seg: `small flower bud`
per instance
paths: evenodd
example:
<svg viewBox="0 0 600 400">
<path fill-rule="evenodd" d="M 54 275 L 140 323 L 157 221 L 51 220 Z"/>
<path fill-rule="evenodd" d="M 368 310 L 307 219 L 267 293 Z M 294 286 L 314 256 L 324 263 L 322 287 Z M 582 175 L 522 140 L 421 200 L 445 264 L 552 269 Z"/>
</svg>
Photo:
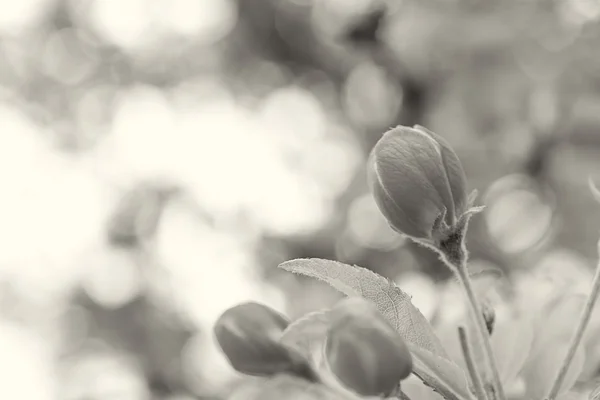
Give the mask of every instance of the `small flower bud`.
<svg viewBox="0 0 600 400">
<path fill-rule="evenodd" d="M 284 329 L 289 325 L 289 321 L 277 311 L 263 305 L 255 303 L 244 303 L 229 309 L 223 313 L 216 323 L 214 329 L 218 343 L 233 367 L 236 371 L 255 376 L 267 376 L 286 371 L 300 371 L 304 373 L 309 372 L 305 361 L 300 355 L 280 344 L 279 339 Z"/>
<path fill-rule="evenodd" d="M 483 301 L 481 304 L 482 308 L 482 312 L 485 322 L 487 330 L 490 335 L 494 332 L 493 331 L 495 324 L 495 318 L 496 316 L 494 308 L 492 306 L 489 301 Z"/>
<path fill-rule="evenodd" d="M 416 124 L 414 128 L 399 126 L 385 133 L 375 146 L 371 154 L 369 169 L 369 181 L 377 204 L 393 229 L 410 237 L 429 240 L 453 227 L 469 207 L 466 186 L 466 178 L 460 160 L 444 138 Z"/>
<path fill-rule="evenodd" d="M 361 395 L 366 396 L 388 395 L 397 388 L 400 381 L 408 377 L 412 371 L 412 358 L 407 346 L 401 337 L 384 318 L 373 304 L 361 298 L 350 298 L 341 302 L 334 309 L 330 328 L 326 344 L 325 352 L 329 367 L 343 385 Z"/>
</svg>

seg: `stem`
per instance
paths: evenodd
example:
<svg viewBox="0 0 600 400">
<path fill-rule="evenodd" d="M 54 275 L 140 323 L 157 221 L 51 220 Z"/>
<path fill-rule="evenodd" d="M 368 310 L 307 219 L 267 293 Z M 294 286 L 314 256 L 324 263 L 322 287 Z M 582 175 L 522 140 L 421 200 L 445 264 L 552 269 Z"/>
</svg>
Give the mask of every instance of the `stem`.
<svg viewBox="0 0 600 400">
<path fill-rule="evenodd" d="M 592 285 L 591 291 L 589 295 L 583 310 L 577 327 L 572 337 L 568 351 L 563 361 L 560 369 L 548 396 L 548 400 L 554 400 L 559 393 L 560 390 L 579 345 L 582 340 L 593 310 L 600 291 L 600 262 L 599 260 L 596 270 Z M 599 253 L 600 251 L 600 241 L 599 243 Z"/>
<path fill-rule="evenodd" d="M 506 400 L 499 374 L 496 366 L 487 328 L 481 309 L 470 280 L 466 267 L 466 256 L 460 266 L 455 266 L 459 280 L 464 288 L 471 310 L 474 315 L 475 325 L 475 329 L 483 346 L 483 354 L 486 359 L 489 369 L 492 375 L 492 382 L 495 394 L 498 400 Z"/>
<path fill-rule="evenodd" d="M 463 354 L 465 359 L 466 365 L 474 387 L 476 396 L 478 400 L 487 400 L 487 396 L 484 388 L 482 379 L 479 373 L 476 368 L 474 360 L 473 353 L 468 340 L 466 331 L 464 327 L 460 326 L 458 329 L 459 338 Z"/>
</svg>

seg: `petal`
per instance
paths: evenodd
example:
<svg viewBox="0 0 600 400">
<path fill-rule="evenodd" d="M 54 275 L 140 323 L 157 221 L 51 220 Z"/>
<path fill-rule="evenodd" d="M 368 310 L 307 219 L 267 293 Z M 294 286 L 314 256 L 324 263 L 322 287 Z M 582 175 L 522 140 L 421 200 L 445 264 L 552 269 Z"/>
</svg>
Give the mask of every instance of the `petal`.
<svg viewBox="0 0 600 400">
<path fill-rule="evenodd" d="M 375 161 L 375 157 L 371 157 L 368 179 L 375 200 L 379 209 L 393 229 L 401 233 L 411 236 L 421 238 L 426 238 L 430 236 L 431 232 L 429 228 L 429 224 L 421 222 L 413 215 L 409 214 L 404 210 L 402 202 L 397 202 L 393 194 L 386 189 L 378 171 Z"/>
<path fill-rule="evenodd" d="M 415 129 L 420 130 L 430 135 L 433 139 L 439 143 L 441 150 L 441 158 L 445 171 L 445 175 L 454 207 L 453 211 L 456 219 L 466 211 L 468 201 L 467 184 L 466 176 L 459 158 L 450 145 L 443 137 L 419 125 L 415 125 Z"/>
<path fill-rule="evenodd" d="M 400 127 L 386 133 L 374 148 L 374 162 L 376 176 L 380 185 L 394 203 L 403 211 L 404 215 L 410 216 L 414 223 L 421 231 L 430 229 L 437 218 L 448 203 L 447 199 L 443 199 L 437 189 L 431 182 L 445 175 L 438 150 L 434 142 L 418 131 L 408 128 Z"/>
<path fill-rule="evenodd" d="M 546 305 L 537 320 L 534 328 L 535 332 L 535 340 L 531 352 L 533 358 L 536 354 L 557 343 L 566 343 L 568 342 L 579 319 L 586 300 L 586 296 L 581 294 L 564 294 L 566 295 L 556 297 L 552 302 Z"/>
<path fill-rule="evenodd" d="M 491 343 L 502 383 L 507 385 L 513 382 L 523 367 L 529 355 L 533 343 L 534 335 L 533 325 L 530 320 L 523 319 L 518 320 L 511 320 L 498 322 L 491 337 Z"/>
<path fill-rule="evenodd" d="M 527 397 L 537 400 L 545 399 L 549 393 L 555 379 L 568 349 L 568 344 L 563 344 L 558 346 L 549 346 L 532 358 L 528 360 L 523 370 L 523 376 L 526 382 Z M 567 392 L 576 382 L 582 370 L 585 359 L 584 349 L 580 346 L 577 351 L 561 387 L 559 394 Z"/>
</svg>

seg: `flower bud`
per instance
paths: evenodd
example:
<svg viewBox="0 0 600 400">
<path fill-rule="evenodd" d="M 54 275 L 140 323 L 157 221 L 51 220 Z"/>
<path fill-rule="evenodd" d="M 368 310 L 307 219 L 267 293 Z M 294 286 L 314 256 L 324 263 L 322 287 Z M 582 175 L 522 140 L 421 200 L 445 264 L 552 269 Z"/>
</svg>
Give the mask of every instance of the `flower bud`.
<svg viewBox="0 0 600 400">
<path fill-rule="evenodd" d="M 361 395 L 366 396 L 377 396 L 390 394 L 397 386 L 401 380 L 407 378 L 412 371 L 412 358 L 407 346 L 401 337 L 384 318 L 373 304 L 361 298 L 350 298 L 339 303 L 334 309 L 325 349 L 326 358 L 331 370 L 343 385 Z"/>
<path fill-rule="evenodd" d="M 233 367 L 236 371 L 255 376 L 267 376 L 286 371 L 297 371 L 308 372 L 305 360 L 296 352 L 280 344 L 279 340 L 284 329 L 289 325 L 289 321 L 277 311 L 263 305 L 255 303 L 244 303 L 229 309 L 223 313 L 216 323 L 214 329 L 218 343 Z"/>
<path fill-rule="evenodd" d="M 375 146 L 371 154 L 369 169 L 369 181 L 377 204 L 393 229 L 410 237 L 427 240 L 452 228 L 469 207 L 465 175 L 459 159 L 445 139 L 423 127 L 417 125 L 413 127 L 398 126 L 385 133 Z"/>
<path fill-rule="evenodd" d="M 495 324 L 496 316 L 495 311 L 493 307 L 488 300 L 486 300 L 481 303 L 483 317 L 487 328 L 488 334 L 492 335 Z"/>
</svg>

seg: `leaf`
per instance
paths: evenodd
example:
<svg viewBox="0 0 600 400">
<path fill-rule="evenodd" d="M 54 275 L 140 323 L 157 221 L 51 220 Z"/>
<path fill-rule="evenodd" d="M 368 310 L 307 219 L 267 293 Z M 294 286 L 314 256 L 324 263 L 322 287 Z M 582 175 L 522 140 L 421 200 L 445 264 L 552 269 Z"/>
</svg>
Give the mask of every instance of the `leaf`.
<svg viewBox="0 0 600 400">
<path fill-rule="evenodd" d="M 467 377 L 464 370 L 454 363 L 448 360 L 416 346 L 412 345 L 410 349 L 413 355 L 413 373 L 422 380 L 424 384 L 428 386 L 448 400 L 472 399 L 473 397 L 469 389 Z"/>
<path fill-rule="evenodd" d="M 284 331 L 280 339 L 280 343 L 284 345 L 295 349 L 315 363 L 317 366 L 321 361 L 321 350 L 326 338 L 330 320 L 329 316 L 330 310 L 324 310 L 309 313 L 290 324 Z"/>
<path fill-rule="evenodd" d="M 427 320 L 411 302 L 410 297 L 391 281 L 367 269 L 330 260 L 314 259 L 298 259 L 283 263 L 279 266 L 288 271 L 319 279 L 327 283 L 348 296 L 359 296 L 374 302 L 380 311 L 409 345 L 414 360 L 414 373 L 427 385 L 449 400 L 457 400 L 472 399 L 465 372 L 449 359 L 442 345 Z M 314 338 L 327 335 L 327 316 L 315 314 L 302 321 L 298 321 L 288 328 L 286 341 L 302 332 Z"/>
<path fill-rule="evenodd" d="M 431 389 L 431 387 L 427 386 L 422 382 L 420 378 L 413 374 L 403 381 L 402 380 L 401 386 L 402 392 L 406 393 L 410 399 L 415 400 L 442 400 L 443 398 L 440 394 Z"/>
<path fill-rule="evenodd" d="M 360 296 L 375 303 L 381 313 L 400 334 L 405 341 L 447 359 L 447 354 L 428 321 L 412 303 L 409 295 L 405 293 L 393 282 L 367 269 L 330 260 L 318 259 L 296 259 L 279 264 L 282 269 L 295 273 L 319 279 L 329 284 L 334 288 L 348 296 Z"/>
</svg>

